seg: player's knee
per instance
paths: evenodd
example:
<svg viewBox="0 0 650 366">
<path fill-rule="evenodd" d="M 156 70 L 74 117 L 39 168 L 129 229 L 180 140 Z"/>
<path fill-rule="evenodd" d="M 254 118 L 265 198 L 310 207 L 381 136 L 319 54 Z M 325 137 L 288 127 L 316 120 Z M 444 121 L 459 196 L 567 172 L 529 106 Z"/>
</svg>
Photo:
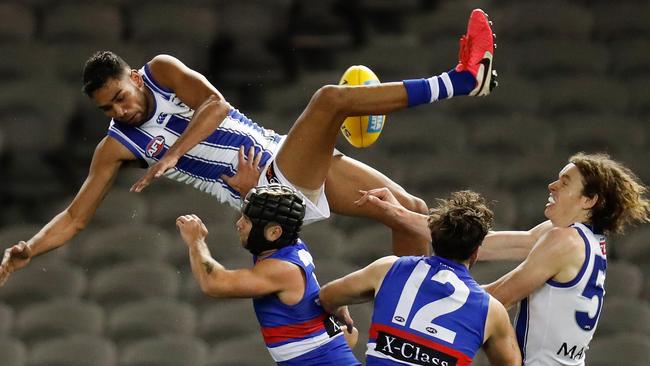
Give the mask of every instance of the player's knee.
<svg viewBox="0 0 650 366">
<path fill-rule="evenodd" d="M 318 90 L 314 95 L 311 103 L 335 111 L 341 109 L 344 105 L 345 100 L 346 102 L 345 93 L 345 88 L 337 85 L 325 85 L 318 89 Z"/>
</svg>

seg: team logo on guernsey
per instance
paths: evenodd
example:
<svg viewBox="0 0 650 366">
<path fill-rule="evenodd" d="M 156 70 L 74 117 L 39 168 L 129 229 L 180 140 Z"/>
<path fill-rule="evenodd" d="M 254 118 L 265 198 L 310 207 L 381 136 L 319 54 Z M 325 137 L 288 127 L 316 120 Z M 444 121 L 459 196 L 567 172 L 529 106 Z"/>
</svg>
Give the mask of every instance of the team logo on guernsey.
<svg viewBox="0 0 650 366">
<path fill-rule="evenodd" d="M 165 140 L 163 136 L 157 136 L 151 140 L 148 144 L 146 148 L 145 153 L 147 157 L 152 158 L 157 157 L 162 152 L 165 145 Z"/>
<path fill-rule="evenodd" d="M 160 113 L 156 120 L 156 121 L 158 124 L 162 124 L 168 116 L 168 114 L 164 113 Z"/>
</svg>

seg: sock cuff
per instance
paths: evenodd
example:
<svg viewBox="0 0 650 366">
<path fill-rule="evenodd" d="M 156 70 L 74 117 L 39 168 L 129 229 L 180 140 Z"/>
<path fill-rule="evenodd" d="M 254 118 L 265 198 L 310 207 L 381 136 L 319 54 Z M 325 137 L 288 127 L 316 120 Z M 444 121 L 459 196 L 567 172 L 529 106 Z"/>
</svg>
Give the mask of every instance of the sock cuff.
<svg viewBox="0 0 650 366">
<path fill-rule="evenodd" d="M 405 86 L 408 98 L 408 106 L 411 107 L 423 104 L 427 104 L 431 102 L 431 89 L 429 83 L 427 79 L 411 79 L 402 81 Z"/>
</svg>

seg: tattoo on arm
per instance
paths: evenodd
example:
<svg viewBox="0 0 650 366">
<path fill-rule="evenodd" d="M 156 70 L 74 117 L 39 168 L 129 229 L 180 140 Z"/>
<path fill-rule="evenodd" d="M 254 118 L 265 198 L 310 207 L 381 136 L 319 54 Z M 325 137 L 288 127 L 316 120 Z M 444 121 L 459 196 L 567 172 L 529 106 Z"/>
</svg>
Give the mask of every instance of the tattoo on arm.
<svg viewBox="0 0 650 366">
<path fill-rule="evenodd" d="M 212 264 L 208 262 L 203 262 L 204 267 L 207 274 L 211 274 L 214 268 Z"/>
</svg>

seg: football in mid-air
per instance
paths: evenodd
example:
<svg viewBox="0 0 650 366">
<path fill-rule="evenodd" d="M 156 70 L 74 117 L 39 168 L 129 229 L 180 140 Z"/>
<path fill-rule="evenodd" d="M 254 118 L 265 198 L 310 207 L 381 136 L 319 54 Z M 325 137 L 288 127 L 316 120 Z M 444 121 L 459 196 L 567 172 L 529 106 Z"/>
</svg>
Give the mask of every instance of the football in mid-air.
<svg viewBox="0 0 650 366">
<path fill-rule="evenodd" d="M 374 143 L 378 138 L 383 128 L 385 120 L 385 115 L 369 115 L 367 116 L 354 116 L 346 118 L 341 128 L 342 133 L 350 144 L 358 148 L 366 147 Z M 360 65 L 356 65 L 348 68 L 343 74 L 339 83 L 341 85 L 353 86 L 379 84 L 379 79 L 372 70 L 365 66 Z"/>
</svg>

